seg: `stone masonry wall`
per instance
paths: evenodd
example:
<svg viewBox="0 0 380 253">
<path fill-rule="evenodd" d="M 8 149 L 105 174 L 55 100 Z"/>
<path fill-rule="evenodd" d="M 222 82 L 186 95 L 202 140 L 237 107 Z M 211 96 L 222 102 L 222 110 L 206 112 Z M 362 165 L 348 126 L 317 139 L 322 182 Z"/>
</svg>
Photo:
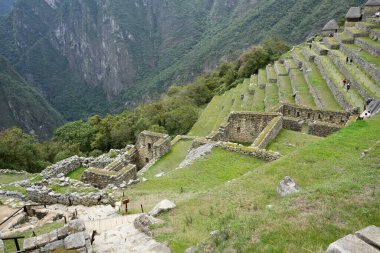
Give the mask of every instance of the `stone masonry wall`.
<svg viewBox="0 0 380 253">
<path fill-rule="evenodd" d="M 138 153 L 137 158 L 137 162 L 136 164 L 139 170 L 140 169 L 153 160 L 159 159 L 162 155 L 169 151 L 171 147 L 170 142 L 170 137 L 166 134 L 155 133 L 147 131 L 143 131 L 138 137 L 136 144 L 136 148 Z"/>
<path fill-rule="evenodd" d="M 84 220 L 74 220 L 69 223 L 63 227 L 46 234 L 38 235 L 38 236 L 25 239 L 23 243 L 23 252 L 27 253 L 46 252 L 73 252 L 71 253 L 80 252 L 92 252 L 92 248 L 90 240 L 90 236 L 86 230 Z"/>
<path fill-rule="evenodd" d="M 332 111 L 320 110 L 312 109 L 304 107 L 300 107 L 292 105 L 284 104 L 278 111 L 285 117 L 290 117 L 299 119 L 303 120 L 307 122 L 319 121 L 328 123 L 341 125 L 344 126 L 349 119 L 351 113 L 347 112 Z"/>
<path fill-rule="evenodd" d="M 46 187 L 41 187 L 36 186 L 25 189 L 27 190 L 27 199 L 37 203 L 50 205 L 51 204 L 76 205 L 92 206 L 95 205 L 109 204 L 114 205 L 115 201 L 105 193 L 90 193 L 86 194 L 72 193 L 67 193 L 63 194 L 55 192 L 50 189 Z"/>
<path fill-rule="evenodd" d="M 330 79 L 327 74 L 322 63 L 320 61 L 319 57 L 315 57 L 314 61 L 317 65 L 320 72 L 326 83 L 336 99 L 339 104 L 346 110 L 351 109 L 352 106 L 348 103 L 347 102 L 344 97 L 337 89 L 333 82 Z"/>
<path fill-rule="evenodd" d="M 301 131 L 302 127 L 302 124 L 298 121 L 302 121 L 294 118 L 287 117 L 283 117 L 283 128 L 289 130 L 293 131 L 297 131 L 297 132 Z"/>
<path fill-rule="evenodd" d="M 283 121 L 282 117 L 278 117 L 273 119 L 272 120 L 268 125 L 260 134 L 257 138 L 254 143 L 257 148 L 264 149 L 266 148 L 270 141 L 274 140 L 277 136 L 281 130 L 283 126 Z"/>
<path fill-rule="evenodd" d="M 353 51 L 345 45 L 343 43 L 341 46 L 341 51 L 346 55 L 352 58 L 355 64 L 356 63 L 357 64 L 366 72 L 378 83 L 380 83 L 380 70 L 377 69 L 377 68 L 366 61 L 355 52 Z"/>
<path fill-rule="evenodd" d="M 257 137 L 261 132 L 273 118 L 274 118 L 280 115 L 276 113 L 262 113 L 238 112 L 234 112 L 230 114 L 228 120 L 228 124 L 225 130 L 226 132 L 223 141 L 238 142 L 248 142 L 253 143 Z"/>
<path fill-rule="evenodd" d="M 374 46 L 359 38 L 355 39 L 355 44 L 359 46 L 364 49 L 364 50 L 377 57 L 380 57 L 380 49 L 376 46 Z"/>
<path fill-rule="evenodd" d="M 232 152 L 236 152 L 239 153 L 260 159 L 266 161 L 273 161 L 279 159 L 281 156 L 278 152 L 268 151 L 264 149 L 261 149 L 253 147 L 247 147 L 240 145 L 232 143 L 227 143 L 219 141 L 217 142 L 199 138 L 200 139 L 195 139 L 192 144 L 192 149 L 197 148 L 203 145 L 207 144 L 211 144 L 215 146 Z"/>
<path fill-rule="evenodd" d="M 127 182 L 132 179 L 135 179 L 137 174 L 137 169 L 136 165 L 131 165 L 131 168 L 126 170 L 127 171 L 122 171 L 118 173 L 113 172 L 104 170 L 89 169 L 85 171 L 81 179 L 82 182 L 88 183 L 96 187 L 101 189 L 106 187 L 110 184 L 114 184 L 115 185 L 123 183 L 123 181 Z"/>
<path fill-rule="evenodd" d="M 41 175 L 45 177 L 46 178 L 50 178 L 62 173 L 65 175 L 70 172 L 80 167 L 85 159 L 85 158 L 80 157 L 76 156 L 72 156 L 48 167 L 41 172 Z"/>
<path fill-rule="evenodd" d="M 308 134 L 315 135 L 321 137 L 325 137 L 341 129 L 339 126 L 327 123 L 317 122 L 315 123 L 310 123 L 309 125 Z"/>
<path fill-rule="evenodd" d="M 329 52 L 329 55 L 333 61 L 335 65 L 339 70 L 347 79 L 351 81 L 351 83 L 356 90 L 360 93 L 360 95 L 366 99 L 367 99 L 370 97 L 368 93 L 365 89 L 363 89 L 361 85 L 356 82 L 355 78 L 352 77 L 352 76 L 342 64 L 338 57 L 334 54 L 331 52 Z"/>
</svg>

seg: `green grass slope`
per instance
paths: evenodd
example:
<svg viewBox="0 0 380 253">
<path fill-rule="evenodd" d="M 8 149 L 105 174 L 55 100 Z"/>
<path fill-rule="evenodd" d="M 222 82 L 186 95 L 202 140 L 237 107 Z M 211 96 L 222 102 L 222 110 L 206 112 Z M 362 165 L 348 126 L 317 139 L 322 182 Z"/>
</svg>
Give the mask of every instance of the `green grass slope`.
<svg viewBox="0 0 380 253">
<path fill-rule="evenodd" d="M 209 242 L 220 252 L 325 252 L 328 244 L 347 234 L 372 224 L 380 226 L 380 207 L 380 136 L 380 115 L 368 121 L 359 121 L 324 139 L 308 144 L 274 162 L 265 164 L 252 158 L 218 149 L 214 149 L 210 156 L 184 169 L 176 170 L 162 178 L 150 178 L 147 182 L 133 187 L 127 193 L 132 200 L 136 212 L 140 203 L 150 208 L 155 203 L 164 198 L 169 198 L 177 203 L 176 209 L 159 217 L 165 220 L 165 224 L 154 229 L 157 240 L 167 241 L 174 252 L 182 252 L 188 247 L 208 240 L 210 232 L 218 229 L 225 234 L 224 240 L 210 239 Z M 285 197 L 277 196 L 276 187 L 285 176 L 290 176 L 302 187 L 299 193 Z M 366 156 L 361 155 L 365 150 Z"/>
</svg>

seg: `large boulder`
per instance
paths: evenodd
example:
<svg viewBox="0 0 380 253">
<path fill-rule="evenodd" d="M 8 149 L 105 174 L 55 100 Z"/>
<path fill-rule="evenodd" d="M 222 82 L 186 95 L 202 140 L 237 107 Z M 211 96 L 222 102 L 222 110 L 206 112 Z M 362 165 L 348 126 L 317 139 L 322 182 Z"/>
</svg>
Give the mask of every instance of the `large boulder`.
<svg viewBox="0 0 380 253">
<path fill-rule="evenodd" d="M 294 193 L 299 191 L 299 188 L 297 184 L 288 176 L 286 176 L 280 183 L 280 184 L 277 188 L 277 193 L 282 196 L 286 196 L 286 195 Z"/>
<path fill-rule="evenodd" d="M 356 253 L 379 253 L 379 251 L 375 248 L 361 240 L 357 237 L 353 235 L 350 234 L 329 245 L 328 249 L 327 249 L 326 253 Z"/>
<path fill-rule="evenodd" d="M 77 233 L 71 234 L 67 236 L 64 240 L 64 245 L 65 249 L 69 250 L 72 249 L 76 249 L 81 248 L 86 246 L 86 239 L 85 232 L 79 232 Z"/>
<path fill-rule="evenodd" d="M 149 213 L 149 215 L 154 216 L 156 216 L 161 213 L 165 211 L 171 210 L 172 209 L 176 207 L 176 205 L 172 202 L 168 200 L 163 200 L 157 204 Z"/>
<path fill-rule="evenodd" d="M 135 228 L 144 233 L 148 235 L 148 236 L 152 236 L 152 234 L 149 227 L 154 224 L 162 224 L 163 222 L 162 220 L 154 218 L 154 217 L 148 214 L 142 214 L 134 220 L 134 224 Z"/>
</svg>

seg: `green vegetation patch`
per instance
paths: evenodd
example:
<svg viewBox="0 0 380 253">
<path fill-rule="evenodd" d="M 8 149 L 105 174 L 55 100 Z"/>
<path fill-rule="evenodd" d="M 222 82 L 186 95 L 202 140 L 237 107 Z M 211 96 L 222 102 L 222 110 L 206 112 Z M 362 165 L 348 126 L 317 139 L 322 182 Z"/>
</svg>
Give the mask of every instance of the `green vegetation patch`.
<svg viewBox="0 0 380 253">
<path fill-rule="evenodd" d="M 32 174 L 20 174 L 6 173 L 4 174 L 0 174 L 0 184 L 7 184 L 15 182 L 24 180 L 33 178 L 34 175 Z"/>
<path fill-rule="evenodd" d="M 217 252 L 228 252 L 230 248 L 237 252 L 324 252 L 330 243 L 346 235 L 370 225 L 380 225 L 379 207 L 380 209 L 380 190 L 378 186 L 380 182 L 380 141 L 378 133 L 380 129 L 380 116 L 368 121 L 360 121 L 324 139 L 305 146 L 276 161 L 255 168 L 250 172 L 230 182 L 182 201 L 175 199 L 178 205 L 176 209 L 159 217 L 165 220 L 165 225 L 155 227 L 154 232 L 158 241 L 167 241 L 174 252 L 182 252 L 187 248 L 207 240 L 211 231 L 218 230 L 227 235 L 223 240 L 213 239 L 208 240 L 217 248 Z M 277 196 L 276 189 L 279 183 L 286 176 L 290 176 L 302 187 L 299 193 L 284 197 Z M 218 175 L 214 174 L 204 177 L 195 177 L 193 183 L 199 180 L 213 182 Z M 213 155 L 207 161 L 215 164 Z M 239 165 L 241 160 L 233 160 L 235 166 Z M 362 157 L 363 150 L 368 150 L 367 156 Z M 153 179 L 149 188 L 153 191 Z M 231 158 L 230 154 L 223 154 Z M 165 184 L 160 185 L 165 189 Z"/>
<path fill-rule="evenodd" d="M 269 143 L 267 149 L 279 152 L 283 155 L 286 155 L 294 151 L 311 143 L 313 143 L 318 141 L 322 139 L 322 138 L 315 136 L 312 135 L 308 135 L 304 133 L 287 130 L 286 129 L 282 129 L 278 135 L 273 141 Z"/>
<path fill-rule="evenodd" d="M 35 228 L 35 229 L 20 233 L 13 235 L 16 236 L 24 236 L 25 238 L 29 238 L 33 237 L 33 230 L 37 236 L 51 232 L 64 226 L 64 224 L 60 222 L 56 222 L 54 223 L 46 224 L 41 227 Z M 16 252 L 16 249 L 15 244 L 13 240 L 6 240 L 8 241 L 3 241 L 4 243 L 5 248 L 5 252 Z M 18 241 L 20 246 L 22 247 L 24 239 L 19 239 Z"/>
<path fill-rule="evenodd" d="M 79 168 L 78 168 L 72 171 L 65 176 L 75 180 L 80 180 L 86 169 L 87 168 L 81 167 Z"/>
</svg>

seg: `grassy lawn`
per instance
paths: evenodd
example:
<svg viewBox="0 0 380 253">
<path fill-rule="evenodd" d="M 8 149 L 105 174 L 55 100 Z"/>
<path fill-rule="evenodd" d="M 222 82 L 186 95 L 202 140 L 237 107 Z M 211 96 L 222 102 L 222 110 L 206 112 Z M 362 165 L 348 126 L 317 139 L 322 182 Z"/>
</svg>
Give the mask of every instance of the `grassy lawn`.
<svg viewBox="0 0 380 253">
<path fill-rule="evenodd" d="M 293 84 L 298 92 L 297 95 L 301 105 L 311 107 L 316 107 L 314 100 L 311 94 L 310 93 L 308 86 L 305 79 L 304 80 L 303 72 L 297 69 L 294 69 L 290 71 L 290 75 L 293 75 L 294 84 Z"/>
<path fill-rule="evenodd" d="M 277 61 L 274 63 L 274 64 L 277 70 L 278 70 L 278 74 L 283 75 L 287 75 L 287 70 L 286 72 L 285 66 Z"/>
<path fill-rule="evenodd" d="M 266 98 L 265 99 L 265 107 L 266 111 L 272 111 L 279 106 L 278 88 L 277 83 L 270 83 L 272 84 L 267 84 L 265 91 Z"/>
<path fill-rule="evenodd" d="M 339 104 L 336 100 L 334 96 L 324 80 L 315 63 L 307 61 L 303 55 L 300 49 L 298 49 L 295 53 L 299 59 L 303 62 L 304 66 L 307 70 L 307 75 L 309 79 L 310 83 L 318 97 L 320 98 L 324 109 L 333 110 L 342 110 L 341 106 Z"/>
<path fill-rule="evenodd" d="M 27 192 L 25 188 L 23 187 L 19 187 L 11 185 L 2 185 L 1 187 L 0 185 L 0 189 L 3 190 L 9 191 L 18 192 L 25 195 Z"/>
<path fill-rule="evenodd" d="M 258 73 L 258 84 L 266 84 L 268 83 L 266 71 L 265 69 L 260 69 Z"/>
<path fill-rule="evenodd" d="M 72 171 L 65 176 L 75 180 L 80 180 L 85 170 L 85 168 L 81 167 L 77 169 L 73 171 Z"/>
<path fill-rule="evenodd" d="M 154 230 L 157 240 L 168 241 L 173 252 L 182 252 L 192 245 L 203 242 L 208 238 L 211 231 L 219 230 L 227 234 L 224 240 L 210 239 L 219 252 L 317 252 L 324 253 L 329 243 L 369 225 L 380 225 L 380 166 L 380 138 L 378 134 L 380 130 L 380 116 L 368 121 L 360 121 L 322 140 L 306 145 L 274 162 L 268 163 L 261 166 L 251 164 L 250 159 L 243 157 L 236 159 L 235 154 L 229 154 L 216 149 L 210 157 L 164 179 L 156 180 L 136 187 L 129 193 L 147 199 L 153 196 L 158 200 L 157 195 L 166 196 L 165 192 L 179 192 L 180 186 L 184 186 L 184 193 L 191 191 L 198 193 L 177 201 L 177 209 L 159 216 L 167 222 Z M 292 177 L 301 187 L 301 192 L 285 197 L 279 197 L 276 193 L 277 184 L 287 175 Z M 367 157 L 360 157 L 364 150 L 368 150 Z M 225 181 L 240 175 L 240 177 L 227 183 Z M 251 170 L 246 174 L 242 175 L 245 170 Z"/>
<path fill-rule="evenodd" d="M 174 145 L 170 151 L 166 154 L 147 171 L 144 175 L 144 177 L 151 179 L 155 177 L 155 175 L 162 172 L 167 173 L 172 171 L 176 169 L 179 165 L 185 158 L 189 149 L 190 149 L 192 142 L 192 140 L 181 140 Z"/>
<path fill-rule="evenodd" d="M 345 64 L 346 57 L 341 51 L 335 50 L 333 52 L 336 57 L 338 57 L 342 65 L 350 74 L 361 86 L 364 89 L 373 97 L 380 97 L 380 86 L 364 71 L 357 65 L 355 64 Z"/>
<path fill-rule="evenodd" d="M 30 179 L 34 177 L 34 175 L 32 174 L 17 174 L 8 173 L 4 174 L 1 174 L 0 179 L 0 184 L 7 184 L 23 180 L 28 179 Z"/>
<path fill-rule="evenodd" d="M 273 66 L 269 66 L 269 64 L 266 68 L 268 77 L 268 79 L 277 79 L 276 73 Z"/>
<path fill-rule="evenodd" d="M 362 108 L 363 104 L 364 104 L 363 99 L 357 91 L 351 85 L 351 88 L 349 92 L 342 88 L 342 81 L 344 77 L 340 71 L 337 68 L 329 57 L 325 56 L 319 56 L 320 60 L 329 77 L 336 87 L 339 92 L 341 93 L 348 103 L 352 105 L 353 107 L 357 107 Z"/>
<path fill-rule="evenodd" d="M 293 91 L 291 86 L 291 82 L 289 76 L 279 76 L 278 81 L 281 97 L 284 101 L 283 102 L 291 104 L 295 104 L 295 101 L 292 95 L 293 95 Z"/>
<path fill-rule="evenodd" d="M 322 138 L 316 136 L 304 134 L 304 133 L 292 131 L 284 129 L 282 129 L 276 139 L 269 143 L 267 147 L 267 149 L 280 152 L 282 155 L 286 155 L 294 151 L 311 143 L 317 142 L 318 141 L 322 139 Z"/>
<path fill-rule="evenodd" d="M 161 200 L 166 198 L 172 200 L 181 207 L 183 201 L 193 198 L 197 199 L 197 196 L 205 194 L 233 179 L 239 177 L 249 171 L 265 163 L 265 162 L 251 157 L 217 148 L 214 148 L 211 154 L 206 158 L 201 159 L 182 169 L 175 169 L 180 160 L 184 157 L 184 154 L 178 155 L 171 153 L 164 157 L 162 164 L 158 163 L 149 170 L 149 174 L 144 174 L 148 181 L 133 186 L 125 190 L 125 193 L 131 201 L 131 212 L 140 212 L 140 204 L 143 204 L 145 209 L 149 210 Z M 165 175 L 158 178 L 153 176 L 162 171 L 166 171 Z M 180 152 L 182 152 L 181 146 L 177 146 Z M 172 160 L 172 162 L 167 161 Z"/>
<path fill-rule="evenodd" d="M 18 233 L 18 234 L 14 236 L 25 236 L 25 238 L 29 238 L 33 237 L 33 231 L 35 232 L 37 236 L 53 231 L 60 228 L 64 226 L 64 224 L 62 223 L 56 223 L 58 222 L 55 223 L 47 224 L 41 227 L 28 231 L 22 233 Z M 13 240 L 6 240 L 8 241 L 4 241 L 5 251 L 6 252 L 16 252 L 16 248 Z M 19 239 L 21 240 L 18 240 L 20 247 L 22 248 L 23 243 L 24 239 Z"/>
<path fill-rule="evenodd" d="M 251 77 L 251 82 L 255 84 L 255 93 L 253 99 L 252 107 L 252 111 L 257 112 L 263 112 L 265 109 L 265 100 L 264 102 L 265 96 L 265 89 L 260 89 L 258 85 L 258 75 L 257 77 L 256 75 Z"/>
</svg>

